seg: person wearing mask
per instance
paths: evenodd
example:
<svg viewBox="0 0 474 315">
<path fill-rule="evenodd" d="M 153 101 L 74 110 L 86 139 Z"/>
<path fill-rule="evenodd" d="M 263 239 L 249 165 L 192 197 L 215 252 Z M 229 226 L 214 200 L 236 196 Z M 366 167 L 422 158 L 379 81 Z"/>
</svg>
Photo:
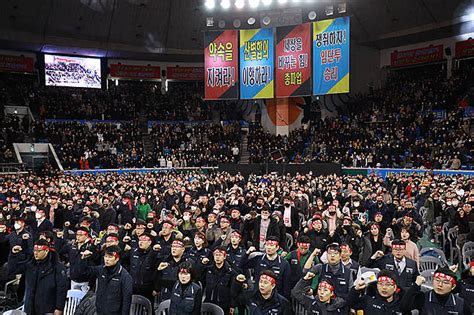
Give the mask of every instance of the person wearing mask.
<svg viewBox="0 0 474 315">
<path fill-rule="evenodd" d="M 9 246 L 9 249 L 17 245 L 31 250 L 33 247 L 33 242 L 32 235 L 25 228 L 25 221 L 22 217 L 18 217 L 14 219 L 13 230 L 9 234 L 6 225 L 0 225 L 0 243 L 4 242 L 8 242 Z M 25 240 L 28 243 L 27 246 L 24 245 Z"/>
<path fill-rule="evenodd" d="M 12 249 L 8 264 L 9 273 L 14 274 L 23 274 L 26 280 L 24 300 L 24 310 L 28 315 L 47 314 L 62 315 L 65 305 L 67 289 L 67 278 L 65 266 L 60 262 L 56 252 L 50 249 L 50 244 L 45 240 L 37 240 L 34 245 L 33 252 L 33 260 L 30 255 L 26 260 L 20 260 L 21 246 L 15 245 Z"/>
<path fill-rule="evenodd" d="M 417 263 L 413 260 L 406 257 L 406 245 L 405 241 L 399 240 L 392 240 L 391 247 L 392 250 L 390 254 L 385 255 L 382 251 L 378 251 L 374 254 L 371 257 L 367 264 L 367 267 L 372 268 L 376 268 L 389 270 L 393 272 L 397 278 L 397 284 L 401 289 L 406 290 L 412 286 L 419 274 Z"/>
<path fill-rule="evenodd" d="M 283 200 L 283 204 L 280 208 L 279 210 L 282 214 L 282 220 L 283 224 L 285 227 L 287 232 L 294 236 L 295 234 L 299 229 L 299 218 L 298 211 L 296 207 L 292 206 L 292 201 L 290 197 L 285 197 Z"/>
<path fill-rule="evenodd" d="M 158 260 L 158 267 L 154 277 L 154 294 L 155 296 L 159 294 L 159 300 L 163 301 L 170 298 L 172 293 L 171 292 L 174 285 L 177 280 L 177 272 L 180 264 L 186 261 L 185 252 L 185 245 L 183 241 L 179 239 L 175 239 L 172 244 L 171 249 L 171 254 L 164 253 L 162 252 L 163 248 L 161 247 Z"/>
<path fill-rule="evenodd" d="M 426 279 L 422 276 L 418 276 L 412 286 L 408 289 L 401 302 L 401 309 L 408 312 L 414 309 L 418 309 L 421 315 L 429 315 L 433 314 L 438 315 L 448 315 L 452 314 L 463 315 L 472 315 L 472 311 L 469 305 L 470 301 L 466 301 L 462 298 L 457 296 L 454 291 L 456 289 L 458 282 L 455 273 L 448 268 L 444 267 L 438 269 L 434 272 L 432 284 L 433 289 L 426 292 L 421 292 L 421 286 L 425 283 Z"/>
<path fill-rule="evenodd" d="M 265 248 L 265 254 L 263 255 L 254 257 L 250 259 L 244 264 L 244 268 L 253 268 L 255 278 L 258 278 L 264 270 L 272 270 L 277 275 L 276 282 L 278 291 L 287 298 L 290 298 L 291 271 L 289 263 L 279 255 L 277 252 L 279 248 L 279 241 L 277 237 L 270 237 L 266 239 Z M 248 249 L 250 252 L 256 249 L 253 247 Z"/>
<path fill-rule="evenodd" d="M 381 270 L 377 276 L 375 293 L 369 285 L 369 279 L 358 279 L 351 290 L 347 299 L 347 306 L 352 309 L 363 310 L 364 314 L 382 315 L 395 314 L 411 314 L 411 312 L 401 312 L 401 302 L 403 294 L 399 289 L 396 281 L 397 277 L 391 271 L 385 270 Z"/>
<path fill-rule="evenodd" d="M 320 252 L 320 249 L 315 249 L 311 254 L 304 266 L 303 272 L 305 273 L 310 272 L 318 276 L 319 281 L 326 279 L 331 281 L 334 285 L 335 291 L 334 289 L 335 295 L 344 299 L 348 297 L 349 290 L 353 285 L 353 279 L 351 270 L 343 265 L 341 261 L 341 249 L 338 243 L 331 243 L 326 247 L 327 259 L 327 263 L 323 263 L 313 266 L 314 260 Z"/>
<path fill-rule="evenodd" d="M 35 220 L 28 225 L 32 228 L 31 229 L 33 238 L 33 240 L 37 240 L 39 237 L 40 232 L 47 231 L 53 231 L 53 225 L 50 220 L 46 218 L 45 210 L 44 209 L 40 209 L 38 208 L 35 213 Z"/>
<path fill-rule="evenodd" d="M 322 280 L 318 285 L 315 297 L 309 296 L 305 294 L 315 276 L 315 274 L 308 272 L 303 278 L 299 280 L 294 288 L 293 287 L 292 294 L 293 298 L 301 304 L 307 310 L 308 314 L 316 314 L 339 315 L 347 314 L 346 302 L 341 298 L 336 296 L 334 292 L 335 288 L 332 282 L 326 279 Z"/>
<path fill-rule="evenodd" d="M 237 304 L 246 306 L 251 314 L 272 315 L 291 315 L 292 313 L 291 306 L 287 299 L 278 293 L 277 284 L 277 275 L 271 270 L 263 270 L 258 278 L 258 284 L 254 290 L 250 290 L 246 282 L 247 280 L 244 275 L 240 274 L 236 277 L 232 284 L 231 292 L 233 297 L 235 297 Z"/>
<path fill-rule="evenodd" d="M 232 280 L 237 276 L 237 273 L 226 260 L 227 254 L 226 247 L 220 246 L 213 249 L 213 262 L 212 264 L 208 258 L 203 258 L 198 264 L 198 270 L 201 275 L 202 282 L 205 292 L 205 298 L 204 302 L 212 303 L 218 305 L 224 310 L 224 314 L 229 314 L 233 309 L 231 291 L 230 293 Z"/>
<path fill-rule="evenodd" d="M 329 235 L 326 229 L 323 228 L 323 222 L 321 216 L 318 214 L 313 217 L 313 218 L 311 222 L 310 227 L 306 233 L 305 233 L 308 237 L 310 239 L 311 245 L 311 249 L 313 250 L 316 248 L 324 248 L 326 247 L 328 243 Z"/>
<path fill-rule="evenodd" d="M 95 266 L 85 265 L 84 272 L 90 277 L 97 278 L 96 301 L 96 315 L 129 315 L 133 291 L 133 281 L 131 276 L 126 269 L 121 266 L 120 262 L 121 249 L 117 246 L 109 246 L 106 250 L 103 260 L 104 264 L 100 266 Z M 83 259 L 87 258 L 89 254 L 84 254 Z"/>
<path fill-rule="evenodd" d="M 176 275 L 177 280 L 173 285 L 170 298 L 171 298 L 170 304 L 169 315 L 201 315 L 202 295 L 202 288 L 195 280 L 195 272 L 191 262 L 182 262 L 178 267 Z"/>
</svg>

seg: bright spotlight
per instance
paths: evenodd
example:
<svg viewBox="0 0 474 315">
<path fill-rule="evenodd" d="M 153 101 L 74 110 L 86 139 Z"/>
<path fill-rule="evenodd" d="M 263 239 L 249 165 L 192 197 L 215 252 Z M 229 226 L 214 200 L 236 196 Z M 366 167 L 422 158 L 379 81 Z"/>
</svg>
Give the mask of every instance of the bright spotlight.
<svg viewBox="0 0 474 315">
<path fill-rule="evenodd" d="M 206 0 L 205 4 L 206 8 L 212 10 L 215 6 L 215 0 Z"/>
<path fill-rule="evenodd" d="M 221 0 L 221 7 L 224 9 L 229 9 L 230 7 L 230 0 Z"/>
<path fill-rule="evenodd" d="M 250 17 L 247 22 L 250 26 L 251 25 L 255 24 L 256 20 L 254 17 Z"/>
<path fill-rule="evenodd" d="M 249 4 L 251 8 L 254 8 L 258 7 L 260 1 L 258 0 L 249 0 Z"/>
<path fill-rule="evenodd" d="M 283 4 L 284 4 L 288 1 L 286 0 L 278 0 L 278 3 Z"/>
<path fill-rule="evenodd" d="M 262 0 L 262 3 L 266 6 L 270 5 L 272 2 L 272 0 Z"/>
<path fill-rule="evenodd" d="M 235 5 L 237 9 L 241 9 L 243 8 L 245 4 L 245 0 L 236 0 L 235 3 Z"/>
<path fill-rule="evenodd" d="M 315 11 L 310 11 L 308 14 L 308 19 L 311 20 L 311 21 L 316 19 L 317 15 Z"/>
</svg>

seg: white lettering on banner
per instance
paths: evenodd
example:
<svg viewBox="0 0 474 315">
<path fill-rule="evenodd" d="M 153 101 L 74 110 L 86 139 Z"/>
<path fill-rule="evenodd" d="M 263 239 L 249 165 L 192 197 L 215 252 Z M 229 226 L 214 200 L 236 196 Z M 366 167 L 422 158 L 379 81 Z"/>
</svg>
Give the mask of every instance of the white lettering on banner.
<svg viewBox="0 0 474 315">
<path fill-rule="evenodd" d="M 234 86 L 235 84 L 235 67 L 212 67 L 207 69 L 208 77 L 207 75 L 207 80 L 206 84 L 211 87 Z"/>
<path fill-rule="evenodd" d="M 245 86 L 267 85 L 270 81 L 271 75 L 271 68 L 268 64 L 264 66 L 252 66 L 244 67 L 242 75 L 242 81 Z"/>
</svg>

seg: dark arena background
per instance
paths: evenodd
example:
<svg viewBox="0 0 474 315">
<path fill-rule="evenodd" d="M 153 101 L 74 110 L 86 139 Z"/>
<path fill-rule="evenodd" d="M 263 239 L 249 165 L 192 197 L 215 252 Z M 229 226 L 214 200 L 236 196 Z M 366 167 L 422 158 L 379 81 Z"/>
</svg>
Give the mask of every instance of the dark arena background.
<svg viewBox="0 0 474 315">
<path fill-rule="evenodd" d="M 0 14 L 0 314 L 55 315 L 305 315 L 474 315 L 474 29 L 474 0 L 462 0 L 2 0 Z"/>
</svg>

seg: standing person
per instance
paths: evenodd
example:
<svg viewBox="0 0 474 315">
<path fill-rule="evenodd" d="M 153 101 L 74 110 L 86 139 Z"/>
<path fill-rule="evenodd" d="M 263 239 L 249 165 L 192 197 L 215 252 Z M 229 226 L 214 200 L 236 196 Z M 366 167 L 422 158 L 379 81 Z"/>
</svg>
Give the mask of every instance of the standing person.
<svg viewBox="0 0 474 315">
<path fill-rule="evenodd" d="M 334 294 L 334 286 L 331 281 L 326 279 L 321 281 L 318 285 L 316 297 L 312 297 L 305 295 L 306 288 L 310 286 L 312 280 L 315 276 L 315 274 L 309 272 L 301 279 L 300 279 L 292 291 L 293 298 L 303 305 L 309 314 L 313 314 L 342 315 L 347 313 L 346 303 L 342 298 L 338 297 Z"/>
<path fill-rule="evenodd" d="M 177 272 L 177 277 L 178 279 L 173 286 L 171 291 L 169 315 L 201 315 L 202 295 L 202 290 L 199 284 L 195 282 L 195 272 L 191 262 L 184 262 L 179 265 Z"/>
<path fill-rule="evenodd" d="M 296 284 L 303 276 L 303 268 L 308 258 L 310 257 L 311 253 L 309 250 L 310 246 L 310 241 L 308 237 L 304 235 L 300 235 L 298 239 L 297 245 L 297 249 L 292 251 L 286 255 L 285 259 L 289 262 L 291 271 L 290 274 L 291 279 L 290 288 L 293 288 Z"/>
<path fill-rule="evenodd" d="M 376 268 L 390 270 L 394 272 L 397 279 L 398 286 L 404 290 L 406 290 L 412 286 L 419 274 L 417 263 L 413 260 L 406 257 L 406 246 L 405 241 L 399 240 L 393 240 L 391 244 L 392 252 L 386 255 L 381 251 L 377 251 L 370 259 L 367 266 L 371 268 Z"/>
<path fill-rule="evenodd" d="M 152 211 L 151 207 L 147 201 L 147 200 L 146 196 L 142 195 L 140 198 L 140 201 L 136 208 L 137 208 L 137 219 L 146 220 L 148 216 L 148 213 Z"/>
<path fill-rule="evenodd" d="M 433 289 L 426 292 L 421 292 L 421 285 L 425 283 L 425 278 L 421 276 L 417 276 L 415 283 L 410 287 L 401 302 L 401 309 L 407 311 L 415 309 L 419 310 L 420 315 L 448 315 L 452 314 L 463 315 L 473 315 L 469 305 L 470 301 L 466 301 L 453 293 L 457 285 L 457 279 L 455 273 L 448 268 L 439 268 L 434 273 L 432 285 Z"/>
<path fill-rule="evenodd" d="M 257 288 L 253 290 L 250 290 L 246 282 L 246 277 L 240 273 L 232 283 L 232 296 L 235 298 L 238 305 L 244 305 L 249 309 L 250 314 L 267 315 L 291 315 L 292 313 L 290 304 L 287 299 L 278 293 L 277 287 L 277 276 L 272 270 L 264 270 L 259 277 Z"/>
<path fill-rule="evenodd" d="M 397 278 L 392 271 L 385 270 L 381 270 L 377 276 L 376 290 L 374 295 L 368 293 L 368 289 L 366 293 L 367 283 L 362 279 L 360 279 L 355 282 L 355 286 L 351 290 L 347 299 L 347 303 L 348 307 L 364 311 L 364 314 L 382 315 L 395 314 L 410 314 L 410 312 L 401 312 L 401 300 L 403 296 L 399 291 L 396 280 Z"/>
<path fill-rule="evenodd" d="M 96 301 L 96 309 L 97 315 L 129 315 L 133 291 L 132 285 L 133 281 L 131 276 L 119 263 L 121 251 L 118 246 L 111 246 L 106 248 L 106 251 L 104 257 L 104 265 L 100 266 L 86 266 L 84 271 L 88 276 L 97 278 Z M 86 254 L 82 256 L 86 259 Z"/>
<path fill-rule="evenodd" d="M 50 245 L 46 240 L 40 239 L 35 242 L 33 253 L 33 259 L 24 260 L 20 261 L 18 255 L 22 250 L 22 246 L 16 245 L 12 248 L 12 253 L 9 259 L 8 266 L 10 273 L 15 274 L 22 273 L 26 279 L 24 302 L 24 310 L 28 315 L 47 314 L 62 315 L 66 300 L 67 286 L 67 278 L 65 266 L 59 261 L 57 253 L 50 249 Z"/>
</svg>

